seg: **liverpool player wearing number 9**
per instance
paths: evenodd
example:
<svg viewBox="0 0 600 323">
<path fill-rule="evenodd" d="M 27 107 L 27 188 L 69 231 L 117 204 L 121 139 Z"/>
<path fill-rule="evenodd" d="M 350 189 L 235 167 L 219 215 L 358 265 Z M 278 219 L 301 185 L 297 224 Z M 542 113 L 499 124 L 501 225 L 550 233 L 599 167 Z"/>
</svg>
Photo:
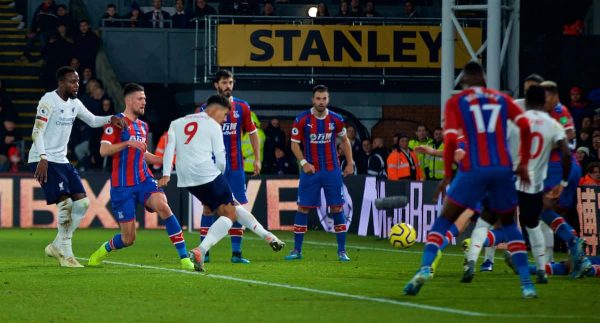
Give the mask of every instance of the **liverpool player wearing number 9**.
<svg viewBox="0 0 600 323">
<path fill-rule="evenodd" d="M 456 178 L 451 185 L 439 216 L 428 235 L 420 268 L 412 279 L 404 286 L 404 293 L 408 295 L 416 295 L 425 282 L 431 278 L 431 265 L 440 247 L 443 243 L 445 233 L 466 208 L 474 209 L 484 197 L 488 196 L 490 210 L 498 216 L 503 225 L 503 229 L 508 241 L 508 247 L 520 276 L 523 297 L 528 298 L 536 297 L 536 291 L 530 278 L 527 260 L 526 247 L 521 233 L 515 223 L 515 213 L 517 198 L 513 175 L 511 158 L 506 136 L 508 118 L 519 127 L 521 140 L 520 155 L 520 162 L 516 170 L 522 183 L 529 183 L 527 167 L 530 156 L 530 127 L 522 109 L 513 103 L 512 99 L 498 91 L 485 88 L 485 77 L 482 66 L 476 62 L 471 62 L 464 66 L 462 82 L 463 91 L 449 99 L 446 105 L 444 130 L 446 147 L 444 152 L 445 176 L 438 189 L 442 190 L 450 183 L 453 174 L 452 165 L 453 155 L 457 147 L 457 136 L 464 133 L 466 155 L 460 163 Z"/>
<path fill-rule="evenodd" d="M 354 174 L 354 165 L 350 141 L 347 137 L 342 116 L 328 110 L 329 98 L 328 88 L 323 85 L 313 87 L 312 108 L 301 113 L 296 119 L 293 125 L 291 141 L 291 147 L 295 156 L 302 166 L 298 190 L 298 207 L 294 222 L 295 247 L 285 260 L 297 260 L 302 259 L 302 247 L 304 234 L 307 230 L 307 218 L 310 208 L 321 207 L 321 189 L 324 190 L 326 202 L 330 212 L 329 216 L 333 218 L 338 247 L 338 260 L 343 261 L 350 261 L 345 249 L 346 231 L 346 219 L 343 212 L 344 203 L 342 174 L 338 160 L 336 145 L 336 138 L 341 139 L 341 146 L 347 162 L 343 175 Z M 303 150 L 299 147 L 303 143 Z"/>
<path fill-rule="evenodd" d="M 121 130 L 110 126 L 106 126 L 101 141 L 100 156 L 112 156 L 111 197 L 112 208 L 121 227 L 121 233 L 117 234 L 110 240 L 104 243 L 90 256 L 88 266 L 99 266 L 106 257 L 113 251 L 130 246 L 134 243 L 136 236 L 136 229 L 135 212 L 137 203 L 144 205 L 148 210 L 157 212 L 163 220 L 170 239 L 178 253 L 182 269 L 193 271 L 195 267 L 188 257 L 185 243 L 180 224 L 168 205 L 165 194 L 158 186 L 147 166 L 147 162 L 153 164 L 163 162 L 159 157 L 146 151 L 146 142 L 149 129 L 147 124 L 139 119 L 145 112 L 146 98 L 143 87 L 137 84 L 131 83 L 124 87 L 125 109 L 124 113 L 120 114 L 126 121 L 127 127 Z"/>
<path fill-rule="evenodd" d="M 168 133 L 168 141 L 163 160 L 163 177 L 159 182 L 159 186 L 166 186 L 170 179 L 173 157 L 177 154 L 176 166 L 178 171 L 178 187 L 184 187 L 203 203 L 204 207 L 209 209 L 210 213 L 215 212 L 219 217 L 212 225 L 198 248 L 191 250 L 190 254 L 198 271 L 202 271 L 205 258 L 211 247 L 229 233 L 234 221 L 238 222 L 251 230 L 268 243 L 275 252 L 280 250 L 286 245 L 270 232 L 264 229 L 251 213 L 246 210 L 234 200 L 230 186 L 224 176 L 226 165 L 225 148 L 221 126 L 224 122 L 229 111 L 230 102 L 225 96 L 215 95 L 208 98 L 204 112 L 188 115 L 171 122 Z"/>
</svg>

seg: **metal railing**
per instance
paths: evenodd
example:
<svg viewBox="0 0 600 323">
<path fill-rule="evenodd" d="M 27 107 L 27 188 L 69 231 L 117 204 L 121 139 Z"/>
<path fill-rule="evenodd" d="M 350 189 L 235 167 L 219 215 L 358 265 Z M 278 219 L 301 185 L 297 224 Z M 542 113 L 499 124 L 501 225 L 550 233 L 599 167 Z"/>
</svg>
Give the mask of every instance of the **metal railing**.
<svg viewBox="0 0 600 323">
<path fill-rule="evenodd" d="M 316 79 L 327 80 L 377 80 L 384 86 L 387 80 L 419 80 L 423 81 L 439 79 L 440 75 L 439 70 L 382 67 L 378 68 L 343 68 L 321 67 L 264 67 L 258 68 L 222 66 L 217 66 L 217 31 L 219 24 L 279 24 L 302 25 L 344 25 L 359 26 L 368 25 L 391 26 L 438 26 L 442 23 L 440 18 L 401 18 L 379 17 L 365 18 L 353 17 L 349 18 L 341 17 L 322 17 L 314 18 L 303 16 L 278 16 L 274 17 L 258 16 L 211 15 L 203 18 L 193 19 L 195 26 L 195 35 L 194 58 L 195 64 L 194 83 L 210 83 L 213 75 L 221 68 L 228 68 L 235 71 L 236 78 L 269 79 L 291 79 L 306 80 L 312 84 Z M 460 25 L 484 28 L 486 19 L 477 18 L 460 19 Z M 200 37 L 203 33 L 204 37 L 202 47 L 200 47 Z M 200 51 L 205 54 L 201 58 Z"/>
</svg>

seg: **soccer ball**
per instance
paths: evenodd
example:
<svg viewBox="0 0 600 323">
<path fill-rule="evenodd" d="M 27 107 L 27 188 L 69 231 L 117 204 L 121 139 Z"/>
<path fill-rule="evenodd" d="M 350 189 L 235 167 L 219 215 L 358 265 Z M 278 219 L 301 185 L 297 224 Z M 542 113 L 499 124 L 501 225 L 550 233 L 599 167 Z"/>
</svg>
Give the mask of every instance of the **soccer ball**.
<svg viewBox="0 0 600 323">
<path fill-rule="evenodd" d="M 416 231 L 410 224 L 404 223 L 398 223 L 391 228 L 389 239 L 391 245 L 396 248 L 403 249 L 408 248 L 415 244 L 416 240 Z"/>
</svg>

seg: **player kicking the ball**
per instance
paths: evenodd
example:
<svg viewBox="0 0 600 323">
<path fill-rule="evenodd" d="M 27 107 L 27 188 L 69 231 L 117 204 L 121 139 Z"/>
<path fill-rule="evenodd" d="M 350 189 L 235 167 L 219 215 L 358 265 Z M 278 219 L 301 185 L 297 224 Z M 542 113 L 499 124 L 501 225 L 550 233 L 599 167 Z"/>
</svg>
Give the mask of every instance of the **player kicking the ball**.
<svg viewBox="0 0 600 323">
<path fill-rule="evenodd" d="M 77 97 L 79 85 L 79 77 L 75 69 L 67 66 L 58 69 L 56 73 L 58 88 L 54 91 L 46 93 L 40 100 L 37 109 L 35 124 L 32 133 L 33 145 L 30 150 L 28 160 L 30 168 L 35 171 L 35 178 L 41 185 L 48 204 L 56 204 L 58 208 L 58 233 L 54 241 L 45 247 L 46 255 L 56 258 L 62 267 L 83 267 L 74 257 L 72 249 L 72 237 L 88 208 L 89 202 L 77 171 L 69 162 L 67 158 L 67 146 L 75 118 L 79 118 L 91 127 L 100 127 L 108 123 L 117 128 L 122 127 L 122 120 L 114 116 L 98 117 L 89 112 Z"/>
<path fill-rule="evenodd" d="M 195 267 L 188 257 L 185 243 L 180 224 L 168 205 L 164 192 L 160 189 L 147 166 L 147 162 L 153 164 L 163 162 L 160 158 L 146 151 L 146 142 L 149 129 L 147 124 L 139 119 L 145 112 L 146 98 L 143 87 L 137 84 L 131 83 L 124 87 L 125 109 L 122 115 L 128 126 L 123 129 L 116 129 L 111 126 L 105 128 L 101 143 L 100 152 L 101 156 L 112 156 L 113 163 L 111 181 L 111 201 L 113 210 L 117 215 L 117 219 L 121 228 L 121 233 L 117 234 L 110 240 L 104 243 L 90 256 L 88 266 L 99 266 L 106 257 L 113 251 L 130 246 L 134 243 L 136 236 L 136 203 L 143 204 L 148 210 L 156 211 L 165 223 L 166 230 L 179 255 L 182 269 L 193 271 Z"/>
<path fill-rule="evenodd" d="M 184 187 L 219 217 L 211 226 L 199 247 L 192 249 L 189 254 L 198 271 L 204 271 L 204 259 L 210 248 L 227 235 L 235 221 L 248 228 L 268 243 L 274 251 L 280 251 L 286 244 L 270 232 L 264 229 L 254 216 L 235 201 L 230 186 L 223 175 L 226 165 L 225 148 L 221 126 L 225 120 L 230 108 L 230 101 L 222 95 L 212 95 L 206 102 L 206 106 L 203 112 L 188 115 L 172 122 L 168 132 L 168 141 L 163 160 L 163 176 L 159 181 L 159 186 L 166 186 L 170 180 L 173 158 L 177 153 L 176 166 L 178 173 L 178 187 Z"/>
</svg>

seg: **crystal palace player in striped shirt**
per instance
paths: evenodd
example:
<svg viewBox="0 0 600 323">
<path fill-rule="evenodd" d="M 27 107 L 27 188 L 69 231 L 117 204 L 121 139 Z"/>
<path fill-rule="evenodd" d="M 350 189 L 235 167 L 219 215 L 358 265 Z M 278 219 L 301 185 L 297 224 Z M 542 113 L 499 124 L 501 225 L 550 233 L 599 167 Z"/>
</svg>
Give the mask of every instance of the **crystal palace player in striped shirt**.
<svg viewBox="0 0 600 323">
<path fill-rule="evenodd" d="M 88 266 L 99 266 L 108 255 L 112 251 L 130 246 L 134 243 L 136 236 L 136 217 L 135 212 L 137 203 L 144 205 L 146 209 L 157 212 L 160 217 L 164 220 L 167 232 L 179 255 L 182 269 L 194 271 L 194 266 L 188 256 L 186 247 L 180 224 L 168 205 L 164 192 L 160 189 L 147 166 L 147 162 L 153 164 L 162 162 L 161 158 L 146 151 L 146 142 L 149 129 L 147 124 L 139 119 L 145 112 L 146 99 L 143 87 L 137 84 L 132 83 L 125 85 L 124 92 L 126 109 L 121 115 L 125 119 L 127 127 L 123 129 L 117 129 L 111 126 L 105 127 L 100 149 L 101 156 L 112 156 L 113 160 L 111 182 L 112 186 L 110 194 L 113 211 L 117 214 L 117 218 L 121 228 L 121 233 L 116 235 L 110 240 L 102 244 L 96 252 L 90 256 Z"/>
<path fill-rule="evenodd" d="M 503 225 L 503 229 L 508 241 L 508 247 L 511 252 L 521 280 L 523 297 L 528 298 L 537 297 L 536 292 L 530 277 L 527 261 L 527 252 L 523 237 L 515 222 L 515 213 L 517 198 L 513 176 L 512 163 L 506 136 L 508 119 L 513 120 L 520 130 L 521 145 L 519 165 L 516 171 L 523 183 L 529 183 L 527 165 L 530 158 L 530 129 L 527 118 L 523 116 L 523 110 L 513 103 L 512 99 L 498 91 L 485 88 L 485 77 L 482 66 L 476 62 L 471 62 L 464 66 L 462 83 L 465 90 L 449 99 L 446 105 L 445 116 L 445 150 L 444 159 L 446 176 L 440 184 L 440 189 L 445 188 L 453 177 L 452 158 L 457 146 L 457 138 L 461 132 L 465 137 L 465 156 L 461 162 L 455 179 L 451 185 L 440 214 L 428 235 L 420 269 L 404 288 L 404 294 L 416 295 L 425 282 L 431 278 L 431 265 L 440 247 L 443 243 L 445 233 L 466 208 L 476 209 L 478 203 L 487 196 L 489 201 L 490 210 L 498 216 Z"/>
<path fill-rule="evenodd" d="M 343 172 L 344 176 L 354 173 L 354 164 L 350 142 L 347 137 L 343 118 L 338 114 L 328 110 L 329 98 L 328 88 L 322 84 L 313 88 L 312 108 L 300 114 L 295 120 L 292 131 L 291 146 L 293 153 L 302 166 L 298 191 L 298 208 L 294 221 L 295 245 L 294 250 L 284 259 L 289 260 L 302 259 L 302 246 L 304 234 L 307 230 L 307 218 L 310 208 L 321 207 L 321 190 L 323 188 L 327 205 L 334 222 L 334 229 L 336 233 L 338 248 L 338 260 L 343 261 L 350 261 L 345 249 L 346 231 L 346 219 L 343 212 L 344 203 L 342 173 L 338 160 L 336 148 L 336 138 L 340 138 L 343 152 L 346 158 L 347 164 Z M 303 150 L 299 147 L 303 144 Z"/>
<path fill-rule="evenodd" d="M 231 104 L 231 108 L 223 125 L 223 137 L 226 150 L 226 168 L 224 176 L 231 188 L 235 199 L 242 205 L 248 203 L 246 195 L 246 185 L 242 154 L 241 142 L 242 132 L 245 132 L 249 134 L 250 139 L 255 158 L 254 165 L 254 175 L 259 175 L 261 167 L 261 159 L 259 139 L 256 127 L 251 119 L 251 111 L 248 102 L 232 96 L 234 82 L 234 78 L 232 72 L 225 70 L 220 70 L 215 75 L 213 82 L 215 88 L 218 94 L 227 97 Z M 241 246 L 242 242 L 242 237 L 244 232 L 243 227 L 239 222 L 235 221 L 229 232 L 231 237 L 232 249 L 231 263 L 240 263 L 247 264 L 251 262 L 242 256 Z M 201 219 L 201 223 L 200 236 L 202 241 L 206 236 L 209 229 L 215 221 L 215 217 L 205 212 Z M 202 105 L 196 112 L 203 111 L 206 105 Z M 210 262 L 209 253 L 205 258 L 204 262 Z"/>
</svg>

